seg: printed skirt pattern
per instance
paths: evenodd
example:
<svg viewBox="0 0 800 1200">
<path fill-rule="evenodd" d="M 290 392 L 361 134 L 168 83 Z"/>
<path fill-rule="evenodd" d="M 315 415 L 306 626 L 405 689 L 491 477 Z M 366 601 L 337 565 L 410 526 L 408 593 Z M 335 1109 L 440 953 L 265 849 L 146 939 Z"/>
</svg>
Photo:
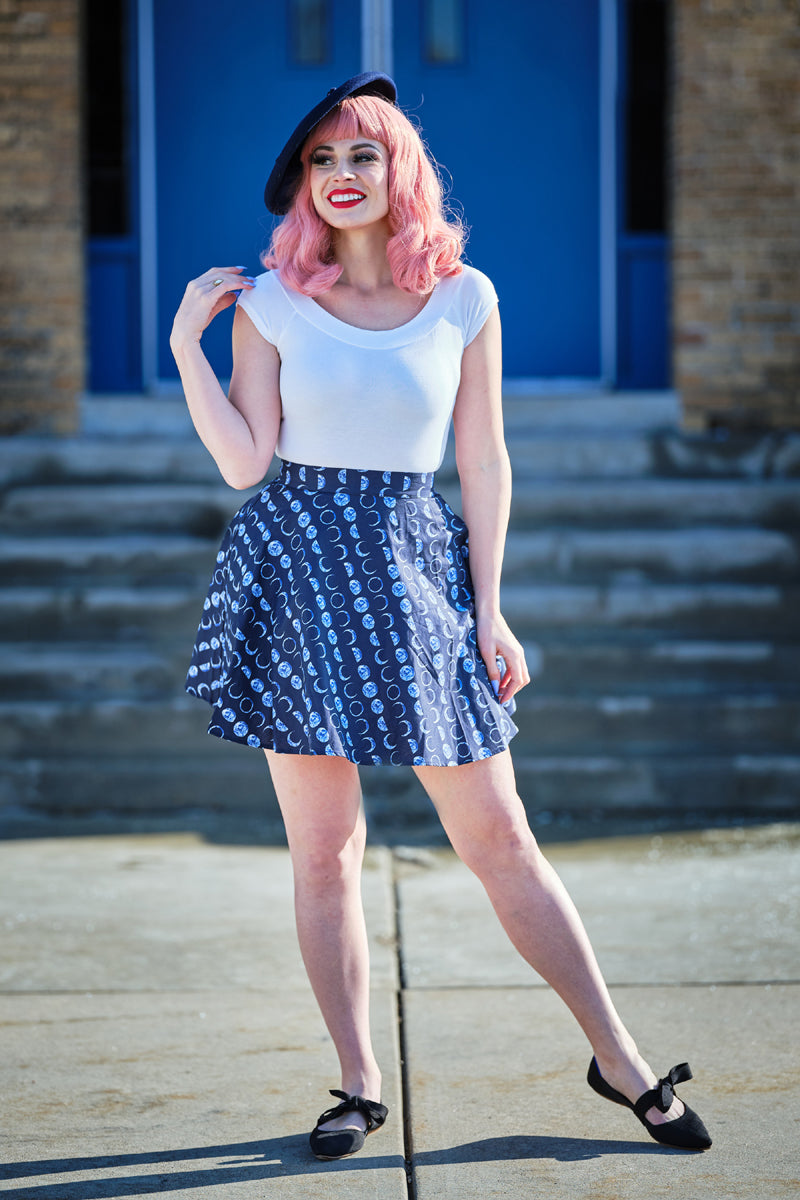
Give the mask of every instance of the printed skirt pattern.
<svg viewBox="0 0 800 1200">
<path fill-rule="evenodd" d="M 185 690 L 214 706 L 208 732 L 224 739 L 286 753 L 339 755 L 359 764 L 459 765 L 504 751 L 517 730 L 510 717 L 514 702 L 504 708 L 495 698 L 476 641 L 466 525 L 433 489 L 433 475 L 313 467 L 284 462 L 279 476 L 243 506 L 231 522 L 219 551 L 189 669 Z"/>
</svg>

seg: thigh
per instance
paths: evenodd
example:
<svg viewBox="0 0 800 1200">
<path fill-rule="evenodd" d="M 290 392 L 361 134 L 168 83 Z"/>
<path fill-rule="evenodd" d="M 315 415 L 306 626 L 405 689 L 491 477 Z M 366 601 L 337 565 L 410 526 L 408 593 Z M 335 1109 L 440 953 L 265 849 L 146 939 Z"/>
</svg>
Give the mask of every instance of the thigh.
<svg viewBox="0 0 800 1200">
<path fill-rule="evenodd" d="M 415 772 L 435 807 L 453 847 L 462 859 L 474 869 L 476 856 L 480 857 L 486 850 L 508 848 L 510 844 L 533 843 L 533 838 L 523 804 L 517 792 L 510 752 L 506 751 L 470 764 L 448 767 L 417 767 Z"/>
<path fill-rule="evenodd" d="M 327 857 L 334 856 L 358 833 L 363 834 L 364 820 L 358 767 L 341 757 L 286 754 L 264 751 L 281 810 L 293 859 L 298 854 Z"/>
</svg>

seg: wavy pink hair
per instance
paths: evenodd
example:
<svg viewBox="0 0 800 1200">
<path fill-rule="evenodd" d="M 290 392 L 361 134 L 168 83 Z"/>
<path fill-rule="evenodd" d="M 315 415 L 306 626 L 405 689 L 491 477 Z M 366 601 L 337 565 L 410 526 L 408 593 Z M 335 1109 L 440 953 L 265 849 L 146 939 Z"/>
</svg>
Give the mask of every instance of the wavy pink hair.
<svg viewBox="0 0 800 1200">
<path fill-rule="evenodd" d="M 388 148 L 390 159 L 388 176 L 390 237 L 386 249 L 395 286 L 413 294 L 427 294 L 441 278 L 461 272 L 465 229 L 457 218 L 445 215 L 441 183 L 415 128 L 399 109 L 377 96 L 348 97 L 314 128 L 301 151 L 303 174 L 292 208 L 274 232 L 270 246 L 261 259 L 267 269 L 279 268 L 285 284 L 311 297 L 331 289 L 343 270 L 334 260 L 333 230 L 314 209 L 309 180 L 309 158 L 313 146 L 325 141 L 354 139 L 361 136 L 382 142 Z"/>
</svg>

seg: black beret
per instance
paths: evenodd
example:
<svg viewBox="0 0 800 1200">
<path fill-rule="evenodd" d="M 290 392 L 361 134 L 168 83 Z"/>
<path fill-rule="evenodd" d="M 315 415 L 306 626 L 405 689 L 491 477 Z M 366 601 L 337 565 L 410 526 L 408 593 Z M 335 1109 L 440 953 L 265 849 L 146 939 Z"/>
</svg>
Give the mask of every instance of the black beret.
<svg viewBox="0 0 800 1200">
<path fill-rule="evenodd" d="M 339 86 L 332 89 L 298 124 L 277 158 L 265 188 L 264 196 L 266 207 L 276 215 L 284 215 L 291 207 L 302 170 L 300 154 L 304 142 L 315 126 L 345 98 L 358 95 L 376 95 L 392 103 L 396 102 L 397 92 L 395 82 L 388 76 L 378 72 L 368 72 L 354 76 Z"/>
</svg>

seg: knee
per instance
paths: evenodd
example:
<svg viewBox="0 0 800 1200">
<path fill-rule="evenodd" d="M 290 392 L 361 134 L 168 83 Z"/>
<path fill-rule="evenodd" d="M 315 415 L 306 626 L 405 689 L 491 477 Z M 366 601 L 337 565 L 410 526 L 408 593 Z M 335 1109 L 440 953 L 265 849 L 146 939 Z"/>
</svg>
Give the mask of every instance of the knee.
<svg viewBox="0 0 800 1200">
<path fill-rule="evenodd" d="M 315 832 L 290 846 L 296 887 L 324 893 L 333 888 L 359 884 L 366 839 L 364 831 L 359 824 L 348 836 L 333 838 Z"/>
<path fill-rule="evenodd" d="M 542 857 L 534 836 L 523 813 L 515 814 L 502 812 L 482 821 L 478 827 L 474 827 L 452 840 L 454 848 L 461 859 L 480 880 L 500 872 L 515 872 L 523 862 L 529 866 L 535 866 Z"/>
</svg>

